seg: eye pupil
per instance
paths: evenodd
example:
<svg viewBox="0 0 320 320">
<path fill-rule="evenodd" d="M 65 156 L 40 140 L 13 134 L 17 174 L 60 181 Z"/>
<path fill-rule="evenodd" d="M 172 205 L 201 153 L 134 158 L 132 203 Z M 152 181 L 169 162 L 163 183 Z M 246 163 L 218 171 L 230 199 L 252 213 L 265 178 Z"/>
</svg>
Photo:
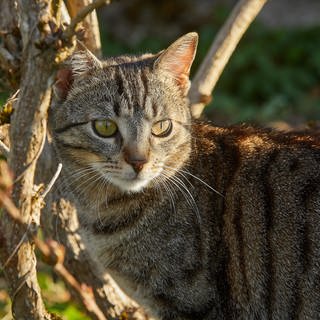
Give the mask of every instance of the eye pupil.
<svg viewBox="0 0 320 320">
<path fill-rule="evenodd" d="M 157 122 L 153 125 L 153 126 L 151 130 L 152 134 L 157 137 L 165 137 L 169 136 L 172 130 L 172 124 L 171 120 L 162 120 Z"/>
<path fill-rule="evenodd" d="M 115 135 L 118 130 L 117 124 L 113 121 L 108 119 L 104 120 L 97 120 L 93 121 L 93 129 L 94 131 L 98 136 L 106 138 L 107 137 L 111 137 Z"/>
</svg>

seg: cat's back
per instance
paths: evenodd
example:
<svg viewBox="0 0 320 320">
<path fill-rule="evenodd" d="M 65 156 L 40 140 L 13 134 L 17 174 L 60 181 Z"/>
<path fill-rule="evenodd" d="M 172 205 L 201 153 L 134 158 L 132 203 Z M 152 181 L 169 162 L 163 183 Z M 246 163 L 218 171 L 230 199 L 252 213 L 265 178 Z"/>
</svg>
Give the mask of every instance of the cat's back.
<svg viewBox="0 0 320 320">
<path fill-rule="evenodd" d="M 318 319 L 320 314 L 320 136 L 317 132 L 295 133 L 279 133 L 246 127 L 217 128 L 206 125 L 196 125 L 194 129 L 194 142 L 199 156 L 198 165 L 195 173 L 206 178 L 206 182 L 213 185 L 224 197 L 222 208 L 223 237 L 226 248 L 226 259 L 228 290 L 236 317 L 243 319 L 263 318 L 282 319 Z"/>
</svg>

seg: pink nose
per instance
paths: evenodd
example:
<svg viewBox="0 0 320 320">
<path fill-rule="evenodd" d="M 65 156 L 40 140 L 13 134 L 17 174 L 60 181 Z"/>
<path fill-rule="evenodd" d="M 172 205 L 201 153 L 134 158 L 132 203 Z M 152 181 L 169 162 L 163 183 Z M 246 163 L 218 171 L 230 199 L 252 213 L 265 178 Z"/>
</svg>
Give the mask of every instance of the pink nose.
<svg viewBox="0 0 320 320">
<path fill-rule="evenodd" d="M 127 163 L 131 165 L 135 172 L 138 173 L 142 170 L 145 163 L 147 163 L 147 159 L 143 157 L 141 158 L 136 158 L 132 156 L 125 156 L 124 159 Z"/>
</svg>

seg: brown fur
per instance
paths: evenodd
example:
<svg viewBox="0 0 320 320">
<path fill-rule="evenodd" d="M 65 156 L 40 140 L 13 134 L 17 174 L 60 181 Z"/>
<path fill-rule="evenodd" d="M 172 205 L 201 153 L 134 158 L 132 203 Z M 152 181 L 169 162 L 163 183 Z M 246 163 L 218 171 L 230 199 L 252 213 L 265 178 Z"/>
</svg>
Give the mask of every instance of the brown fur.
<svg viewBox="0 0 320 320">
<path fill-rule="evenodd" d="M 319 319 L 320 310 L 320 135 L 310 133 L 280 133 L 244 126 L 221 128 L 191 121 L 185 94 L 188 86 L 187 79 L 196 46 L 196 35 L 188 34 L 159 55 L 136 58 L 121 57 L 101 64 L 89 55 L 87 64 L 76 63 L 71 90 L 67 95 L 62 92 L 50 115 L 50 126 L 57 154 L 64 166 L 62 177 L 66 197 L 75 203 L 88 250 L 104 272 L 109 272 L 123 289 L 159 319 Z M 112 183 L 112 179 L 127 172 L 134 174 L 126 160 L 128 147 L 133 155 L 144 159 L 143 170 L 153 173 L 164 163 L 160 174 L 143 187 L 126 191 L 125 179 L 118 185 Z M 111 139 L 96 137 L 90 128 L 92 121 L 104 115 L 122 125 L 118 135 Z M 160 119 L 173 119 L 173 131 L 167 138 L 152 137 L 150 127 Z M 137 179 L 129 178 L 128 184 Z M 177 73 L 184 73 L 177 78 Z"/>
</svg>

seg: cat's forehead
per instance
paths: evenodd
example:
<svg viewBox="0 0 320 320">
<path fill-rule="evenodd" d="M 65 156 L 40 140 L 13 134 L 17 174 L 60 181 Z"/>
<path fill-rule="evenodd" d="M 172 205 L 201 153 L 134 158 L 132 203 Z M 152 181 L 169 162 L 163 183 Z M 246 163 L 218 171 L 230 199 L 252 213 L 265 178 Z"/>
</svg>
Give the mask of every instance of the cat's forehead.
<svg viewBox="0 0 320 320">
<path fill-rule="evenodd" d="M 72 84 L 72 90 L 69 92 L 62 117 L 68 122 L 68 117 L 75 119 L 71 121 L 90 121 L 100 118 L 144 118 L 148 120 L 155 121 L 167 118 L 185 121 L 188 119 L 188 109 L 186 101 L 175 82 L 153 69 L 154 62 L 152 55 L 144 59 L 136 57 L 135 59 L 123 57 L 119 57 L 115 60 L 111 59 L 104 61 L 102 67 L 87 73 Z"/>
<path fill-rule="evenodd" d="M 176 113 L 174 105 L 178 106 L 184 102 L 174 88 L 157 74 L 147 62 L 143 61 L 137 61 L 133 62 L 129 61 L 115 65 L 108 65 L 104 67 L 101 84 L 104 88 L 104 90 L 108 91 L 112 109 L 116 116 L 142 116 L 151 119 L 160 116 L 163 118 L 166 114 Z"/>
</svg>

